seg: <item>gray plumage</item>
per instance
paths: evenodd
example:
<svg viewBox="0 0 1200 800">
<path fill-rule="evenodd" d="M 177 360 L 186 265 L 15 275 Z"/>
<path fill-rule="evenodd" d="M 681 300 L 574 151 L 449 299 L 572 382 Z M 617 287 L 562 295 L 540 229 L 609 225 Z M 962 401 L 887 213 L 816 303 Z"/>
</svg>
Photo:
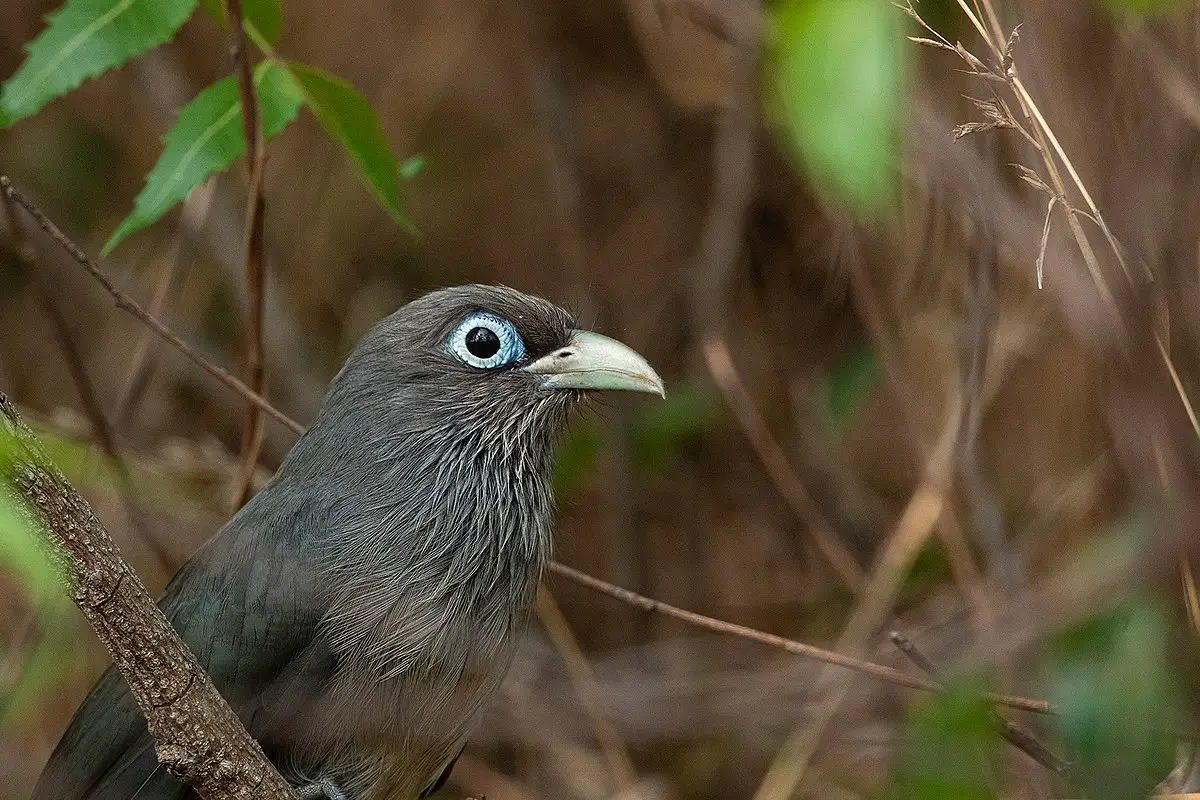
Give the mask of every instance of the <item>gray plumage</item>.
<svg viewBox="0 0 1200 800">
<path fill-rule="evenodd" d="M 516 634 L 526 621 L 551 543 L 552 501 L 550 482 L 553 438 L 583 393 L 575 387 L 630 388 L 627 369 L 607 384 L 584 365 L 564 379 L 551 361 L 576 359 L 572 336 L 601 337 L 575 331 L 571 316 L 548 302 L 501 287 L 466 286 L 425 295 L 388 317 L 363 338 L 329 388 L 324 407 L 266 487 L 191 558 L 170 583 L 161 601 L 164 611 L 272 760 L 298 785 L 329 779 L 351 800 L 409 799 L 425 795 L 444 777 L 511 662 Z M 120 674 L 110 668 L 80 708 L 39 781 L 34 800 L 186 798 L 195 795 L 158 766 L 146 727 Z M 447 337 L 480 312 L 498 319 L 520 336 L 514 362 L 484 370 L 456 357 Z M 650 390 L 661 392 L 661 384 L 646 364 Z"/>
</svg>

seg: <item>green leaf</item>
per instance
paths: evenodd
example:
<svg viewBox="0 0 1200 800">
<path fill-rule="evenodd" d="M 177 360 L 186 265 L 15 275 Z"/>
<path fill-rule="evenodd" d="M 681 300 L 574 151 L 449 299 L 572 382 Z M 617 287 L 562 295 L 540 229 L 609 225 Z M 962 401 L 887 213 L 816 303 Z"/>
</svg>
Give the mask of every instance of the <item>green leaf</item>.
<svg viewBox="0 0 1200 800">
<path fill-rule="evenodd" d="M 879 374 L 879 364 L 874 352 L 869 346 L 862 344 L 853 348 L 845 355 L 828 382 L 827 408 L 830 417 L 836 426 L 844 428 L 850 425 L 857 413 L 866 403 L 878 382 Z"/>
<path fill-rule="evenodd" d="M 996 770 L 1000 742 L 988 704 L 982 700 L 982 686 L 970 681 L 952 681 L 945 692 L 928 695 L 917 700 L 904 741 L 902 765 L 898 775 L 896 796 L 916 800 L 991 800 L 996 796 L 988 786 Z"/>
<path fill-rule="evenodd" d="M 816 185 L 823 190 L 840 196 L 862 213 L 877 212 L 893 200 L 898 173 L 899 131 L 904 92 L 904 42 L 897 13 L 887 0 L 785 0 L 776 10 L 769 79 L 772 87 L 767 99 L 786 141 Z"/>
<path fill-rule="evenodd" d="M 66 676 L 73 673 L 81 678 L 80 672 L 90 668 L 88 659 L 81 657 L 78 637 L 86 631 L 78 625 L 82 620 L 79 616 L 68 617 L 66 593 L 60 588 L 57 595 L 40 604 L 36 609 L 37 621 L 30 648 L 22 653 L 11 651 L 0 653 L 0 658 L 7 660 L 21 658 L 15 683 L 8 687 L 8 692 L 0 696 L 0 728 L 11 728 L 39 717 L 47 699 L 56 691 L 61 691 L 62 682 Z"/>
<path fill-rule="evenodd" d="M 17 576 L 28 593 L 38 602 L 61 595 L 64 590 L 57 571 L 39 540 L 39 532 L 32 527 L 29 517 L 20 510 L 19 504 L 24 503 L 6 490 L 0 490 L 0 567 Z"/>
<path fill-rule="evenodd" d="M 1113 12 L 1130 13 L 1145 16 L 1161 15 L 1175 12 L 1181 10 L 1185 5 L 1179 0 L 1102 0 L 1102 5 L 1106 7 Z"/>
<path fill-rule="evenodd" d="M 565 499 L 570 497 L 578 489 L 587 473 L 594 465 L 600 452 L 603 440 L 600 432 L 595 425 L 584 421 L 572 427 L 567 435 L 557 443 L 554 452 L 554 462 L 553 483 L 556 496 Z"/>
<path fill-rule="evenodd" d="M 633 433 L 632 454 L 635 463 L 649 473 L 659 472 L 669 465 L 672 458 L 688 444 L 695 443 L 718 416 L 719 407 L 714 397 L 702 387 L 692 384 L 673 390 L 666 400 L 646 405 L 636 421 Z"/>
<path fill-rule="evenodd" d="M 1074 772 L 1086 797 L 1110 800 L 1130 800 L 1147 797 L 1172 767 L 1174 751 L 1174 730 L 1183 703 L 1170 665 L 1168 651 L 1169 614 L 1156 599 L 1145 597 L 1132 599 L 1060 636 L 1054 644 L 1047 672 L 1050 700 L 1061 713 L 1052 719 L 1079 762 Z"/>
<path fill-rule="evenodd" d="M 75 88 L 84 80 L 121 65 L 129 59 L 171 39 L 180 26 L 190 17 L 198 0 L 69 0 L 64 6 L 48 18 L 48 26 L 27 48 L 28 56 L 16 73 L 0 88 L 0 127 L 7 127 L 39 110 L 51 100 Z"/>
<path fill-rule="evenodd" d="M 398 166 L 384 135 L 379 120 L 365 97 L 345 81 L 321 70 L 294 62 L 287 62 L 288 67 L 303 91 L 306 102 L 326 131 L 338 141 L 353 163 L 367 187 L 387 212 L 400 224 L 411 230 L 411 223 L 400 209 L 398 186 Z"/>
<path fill-rule="evenodd" d="M 165 148 L 135 201 L 135 209 L 118 227 L 105 244 L 102 253 L 107 254 L 128 235 L 153 223 L 215 172 L 226 169 L 245 153 L 240 97 L 235 76 L 230 76 L 206 88 L 181 110 L 176 123 L 164 138 Z M 270 140 L 295 118 L 303 98 L 290 73 L 276 62 L 264 61 L 253 71 L 264 140 Z"/>
<path fill-rule="evenodd" d="M 280 0 L 242 0 L 242 15 L 247 26 L 252 26 L 264 40 L 271 44 L 278 42 L 282 26 L 282 9 Z M 228 27 L 223 0 L 200 0 L 201 5 L 208 14 L 223 27 Z"/>
<path fill-rule="evenodd" d="M 408 158 L 400 165 L 399 170 L 400 177 L 407 181 L 416 178 L 424 169 L 426 165 L 425 155 L 417 154 Z"/>
</svg>

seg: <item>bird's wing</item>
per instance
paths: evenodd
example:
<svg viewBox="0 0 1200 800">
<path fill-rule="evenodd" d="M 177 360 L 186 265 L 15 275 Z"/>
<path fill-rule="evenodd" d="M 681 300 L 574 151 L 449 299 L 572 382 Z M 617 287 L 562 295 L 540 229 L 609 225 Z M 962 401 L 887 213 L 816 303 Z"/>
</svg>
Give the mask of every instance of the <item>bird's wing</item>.
<svg viewBox="0 0 1200 800">
<path fill-rule="evenodd" d="M 307 649 L 319 618 L 315 576 L 307 573 L 289 539 L 250 529 L 240 516 L 209 542 L 176 574 L 159 604 L 230 704 L 248 725 L 257 711 L 256 698 L 280 676 L 295 672 L 288 666 Z M 33 800 L 180 800 L 194 796 L 186 787 L 159 767 L 145 721 L 120 673 L 110 667 L 81 706 L 50 759 L 34 791 Z"/>
</svg>

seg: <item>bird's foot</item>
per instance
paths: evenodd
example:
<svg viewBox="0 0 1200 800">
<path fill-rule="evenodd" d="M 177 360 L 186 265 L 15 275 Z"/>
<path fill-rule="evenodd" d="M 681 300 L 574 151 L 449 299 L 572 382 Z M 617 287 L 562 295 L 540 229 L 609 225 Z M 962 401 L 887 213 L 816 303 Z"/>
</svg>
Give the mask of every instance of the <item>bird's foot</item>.
<svg viewBox="0 0 1200 800">
<path fill-rule="evenodd" d="M 326 777 L 297 788 L 297 793 L 301 800 L 348 800 L 348 798 L 331 778 Z"/>
</svg>

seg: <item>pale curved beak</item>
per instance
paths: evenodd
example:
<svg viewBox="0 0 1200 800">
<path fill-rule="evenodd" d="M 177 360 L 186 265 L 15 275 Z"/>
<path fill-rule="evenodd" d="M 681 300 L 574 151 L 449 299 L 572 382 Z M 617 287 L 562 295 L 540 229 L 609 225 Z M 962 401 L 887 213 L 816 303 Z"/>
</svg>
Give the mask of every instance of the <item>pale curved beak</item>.
<svg viewBox="0 0 1200 800">
<path fill-rule="evenodd" d="M 544 376 L 542 383 L 545 388 L 591 390 L 623 390 L 653 393 L 665 398 L 665 389 L 662 379 L 640 354 L 617 340 L 590 331 L 574 330 L 567 345 L 536 360 L 522 368 L 523 371 Z"/>
</svg>

